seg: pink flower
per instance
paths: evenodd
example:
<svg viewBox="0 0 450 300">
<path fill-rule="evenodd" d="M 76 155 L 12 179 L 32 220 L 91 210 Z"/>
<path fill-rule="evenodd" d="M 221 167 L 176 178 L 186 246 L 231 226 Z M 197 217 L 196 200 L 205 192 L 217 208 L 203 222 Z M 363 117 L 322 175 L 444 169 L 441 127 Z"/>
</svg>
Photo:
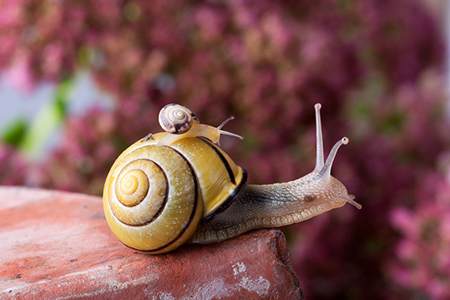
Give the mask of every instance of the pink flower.
<svg viewBox="0 0 450 300">
<path fill-rule="evenodd" d="M 24 59 L 20 59 L 7 70 L 6 71 L 3 76 L 13 87 L 17 89 L 25 92 L 29 92 L 33 89 L 35 85 L 35 81 L 31 69 L 30 64 L 26 58 L 22 58 Z"/>
</svg>

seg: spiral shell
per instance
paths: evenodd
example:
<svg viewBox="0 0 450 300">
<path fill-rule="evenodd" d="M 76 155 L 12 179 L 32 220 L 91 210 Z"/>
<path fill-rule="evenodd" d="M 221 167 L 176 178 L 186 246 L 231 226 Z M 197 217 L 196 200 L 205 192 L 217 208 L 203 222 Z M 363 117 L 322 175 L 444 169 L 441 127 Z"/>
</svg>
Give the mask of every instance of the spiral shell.
<svg viewBox="0 0 450 300">
<path fill-rule="evenodd" d="M 159 122 L 161 127 L 167 132 L 176 134 L 180 134 L 185 132 L 189 130 L 192 126 L 193 122 L 196 118 L 195 114 L 187 108 L 183 106 L 176 104 L 168 104 L 162 108 L 159 114 Z"/>
<path fill-rule="evenodd" d="M 209 216 L 220 209 L 224 205 L 234 198 L 246 179 L 243 169 L 234 164 L 230 158 L 219 148 L 207 140 L 200 138 L 184 138 L 168 146 L 156 146 L 158 139 L 169 133 L 160 133 L 155 135 L 154 141 L 139 141 L 123 152 L 113 165 L 108 175 L 104 188 L 103 201 L 105 216 L 109 226 L 121 242 L 132 248 L 153 254 L 167 252 L 172 250 L 189 240 L 194 233 L 201 218 Z"/>
</svg>

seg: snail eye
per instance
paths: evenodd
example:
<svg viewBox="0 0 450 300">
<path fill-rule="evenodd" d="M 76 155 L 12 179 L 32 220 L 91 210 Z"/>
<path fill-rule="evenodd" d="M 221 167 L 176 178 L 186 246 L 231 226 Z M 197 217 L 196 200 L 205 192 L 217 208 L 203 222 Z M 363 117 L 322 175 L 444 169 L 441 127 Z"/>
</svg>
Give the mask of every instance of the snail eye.
<svg viewBox="0 0 450 300">
<path fill-rule="evenodd" d="M 303 200 L 306 202 L 312 202 L 317 198 L 313 195 L 308 195 L 310 194 L 306 195 L 305 195 Z"/>
</svg>

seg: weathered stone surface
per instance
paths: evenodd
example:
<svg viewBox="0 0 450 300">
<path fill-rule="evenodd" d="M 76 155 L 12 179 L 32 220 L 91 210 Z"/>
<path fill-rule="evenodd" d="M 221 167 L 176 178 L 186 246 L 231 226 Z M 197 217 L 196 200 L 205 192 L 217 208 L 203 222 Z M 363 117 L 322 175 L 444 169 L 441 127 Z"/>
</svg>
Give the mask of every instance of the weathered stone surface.
<svg viewBox="0 0 450 300">
<path fill-rule="evenodd" d="M 110 233 L 103 216 L 100 198 L 78 194 L 20 188 L 0 188 L 0 298 L 29 299 L 95 299 L 99 298 L 118 299 L 295 299 L 301 298 L 301 292 L 296 278 L 289 265 L 284 235 L 278 230 L 265 230 L 254 232 L 226 242 L 205 246 L 188 245 L 170 254 L 154 256 L 139 253 L 123 246 Z"/>
</svg>

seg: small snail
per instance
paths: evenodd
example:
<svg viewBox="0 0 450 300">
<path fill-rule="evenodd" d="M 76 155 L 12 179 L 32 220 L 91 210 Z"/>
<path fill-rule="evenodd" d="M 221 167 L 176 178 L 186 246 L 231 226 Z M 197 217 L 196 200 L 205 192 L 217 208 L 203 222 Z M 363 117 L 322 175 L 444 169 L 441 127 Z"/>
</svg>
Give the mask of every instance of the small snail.
<svg viewBox="0 0 450 300">
<path fill-rule="evenodd" d="M 221 128 L 233 118 L 230 118 L 217 127 L 201 124 L 196 116 L 188 108 L 175 104 L 169 104 L 162 109 L 159 116 L 160 125 L 167 131 L 149 135 L 132 145 L 121 154 L 114 163 L 107 177 L 104 188 L 103 201 L 105 217 L 110 228 L 120 241 L 129 247 L 152 254 L 170 252 L 186 242 L 199 243 L 211 243 L 231 238 L 256 228 L 278 227 L 301 222 L 348 203 L 360 209 L 361 207 L 340 181 L 331 175 L 331 168 L 339 147 L 349 142 L 345 136 L 333 146 L 327 159 L 324 160 L 320 113 L 320 104 L 315 104 L 316 128 L 316 165 L 312 172 L 296 180 L 288 182 L 263 185 L 246 185 L 246 171 L 234 163 L 228 155 L 218 146 L 222 134 L 242 138 Z"/>
</svg>

